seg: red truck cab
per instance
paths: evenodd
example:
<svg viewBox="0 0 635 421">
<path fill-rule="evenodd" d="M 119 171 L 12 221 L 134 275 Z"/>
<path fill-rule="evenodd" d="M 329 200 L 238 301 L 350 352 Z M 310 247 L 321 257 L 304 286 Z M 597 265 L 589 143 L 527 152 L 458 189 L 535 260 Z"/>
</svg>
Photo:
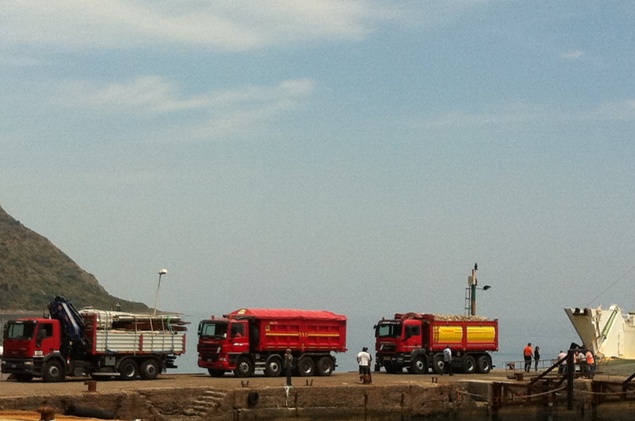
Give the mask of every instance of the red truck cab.
<svg viewBox="0 0 635 421">
<path fill-rule="evenodd" d="M 241 355 L 249 352 L 249 335 L 248 322 L 245 320 L 236 321 L 223 318 L 221 319 L 212 319 L 200 321 L 198 329 L 199 341 L 197 348 L 198 352 L 198 364 L 200 367 L 207 368 L 210 375 L 216 377 L 221 376 L 227 371 L 237 370 L 238 359 Z M 247 375 L 251 375 L 247 371 Z"/>
<path fill-rule="evenodd" d="M 63 361 L 60 348 L 61 340 L 61 328 L 58 320 L 43 318 L 28 318 L 30 319 L 13 320 L 6 323 L 4 331 L 4 346 L 2 364 L 2 373 L 15 373 L 17 380 L 27 381 L 35 377 L 47 377 L 49 374 L 47 370 L 53 370 L 52 374 L 57 377 L 64 369 L 60 361 Z M 51 368 L 51 362 L 55 362 Z"/>
</svg>

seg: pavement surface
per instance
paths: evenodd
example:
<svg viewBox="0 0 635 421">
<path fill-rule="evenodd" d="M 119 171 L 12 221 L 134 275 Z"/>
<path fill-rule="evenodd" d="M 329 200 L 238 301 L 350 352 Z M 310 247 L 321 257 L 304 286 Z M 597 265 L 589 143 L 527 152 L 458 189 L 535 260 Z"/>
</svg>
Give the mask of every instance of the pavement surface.
<svg viewBox="0 0 635 421">
<path fill-rule="evenodd" d="M 113 392 L 125 390 L 177 388 L 206 388 L 231 389 L 244 387 L 261 388 L 284 386 L 287 380 L 283 377 L 266 377 L 262 375 L 249 378 L 238 378 L 229 373 L 221 378 L 214 378 L 205 373 L 189 374 L 175 374 L 165 373 L 151 381 L 139 380 L 124 381 L 120 380 L 107 380 L 97 381 L 96 392 Z M 430 374 L 417 375 L 405 373 L 401 374 L 388 374 L 384 372 L 372 372 L 372 385 L 426 384 L 465 381 L 507 382 L 516 380 L 510 379 L 514 372 L 523 372 L 519 370 L 493 369 L 489 374 L 462 374 L 458 373 L 453 376 Z M 71 378 L 59 383 L 46 383 L 39 379 L 22 383 L 10 380 L 5 373 L 0 380 L 0 395 L 5 398 L 10 396 L 63 395 L 88 392 L 88 378 Z M 306 386 L 309 381 L 314 386 L 334 386 L 358 384 L 360 378 L 356 372 L 335 372 L 331 376 L 321 377 L 293 377 L 293 387 Z M 635 372 L 635 361 L 613 361 L 599 366 L 595 379 L 609 381 L 620 381 Z M 541 373 L 533 371 L 524 375 L 523 381 L 527 381 Z"/>
<path fill-rule="evenodd" d="M 237 378 L 230 374 L 218 379 L 202 373 L 200 374 L 162 374 L 154 380 L 147 381 L 141 380 L 133 380 L 129 381 L 115 380 L 97 381 L 96 392 L 112 392 L 124 390 L 178 388 L 195 388 L 204 387 L 224 389 L 231 389 L 245 387 L 257 388 L 278 387 L 283 386 L 287 383 L 284 377 L 275 378 L 259 376 L 248 378 Z M 0 382 L 0 394 L 5 398 L 9 396 L 62 395 L 88 392 L 88 378 L 75 378 L 59 383 L 46 383 L 38 379 L 23 383 L 10 380 L 6 374 Z M 372 378 L 372 385 L 411 384 L 431 384 L 434 377 L 439 383 L 469 380 L 498 381 L 507 381 L 506 372 L 502 370 L 493 370 L 488 374 L 476 374 L 470 375 L 456 374 L 452 376 L 445 375 L 441 376 L 429 374 L 424 375 L 373 373 Z M 359 376 L 356 372 L 334 373 L 330 376 L 322 377 L 292 377 L 294 387 L 306 386 L 308 382 L 315 386 L 329 386 L 353 384 L 359 384 Z"/>
</svg>

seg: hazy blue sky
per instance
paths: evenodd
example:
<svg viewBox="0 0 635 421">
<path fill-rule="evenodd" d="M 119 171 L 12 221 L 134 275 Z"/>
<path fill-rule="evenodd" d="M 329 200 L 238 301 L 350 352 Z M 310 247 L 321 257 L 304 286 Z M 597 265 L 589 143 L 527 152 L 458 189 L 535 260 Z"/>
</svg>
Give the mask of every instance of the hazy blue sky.
<svg viewBox="0 0 635 421">
<path fill-rule="evenodd" d="M 221 313 L 245 306 L 319 308 L 371 319 L 403 311 L 463 313 L 466 282 L 473 264 L 478 261 L 480 282 L 494 287 L 479 294 L 478 313 L 510 322 L 569 324 L 562 307 L 618 303 L 626 309 L 635 309 L 635 136 L 635 5 L 632 0 L 598 2 L 521 0 L 407 1 L 121 1 L 93 2 L 62 0 L 2 2 L 0 13 L 0 206 L 27 226 L 45 236 L 98 279 L 110 293 L 152 305 L 160 268 L 168 270 L 161 283 L 160 307 L 174 311 Z"/>
</svg>

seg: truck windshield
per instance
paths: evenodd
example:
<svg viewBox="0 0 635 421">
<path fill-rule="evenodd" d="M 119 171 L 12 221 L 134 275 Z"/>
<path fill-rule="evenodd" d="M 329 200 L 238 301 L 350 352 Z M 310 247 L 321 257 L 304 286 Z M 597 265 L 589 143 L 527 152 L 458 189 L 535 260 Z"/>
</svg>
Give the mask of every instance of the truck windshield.
<svg viewBox="0 0 635 421">
<path fill-rule="evenodd" d="M 222 338 L 226 337 L 228 324 L 227 322 L 209 321 L 202 321 L 199 326 L 198 332 L 200 337 L 215 338 Z"/>
<path fill-rule="evenodd" d="M 393 338 L 401 336 L 402 324 L 398 322 L 386 322 L 377 324 L 376 333 L 376 337 L 380 338 L 384 338 L 388 337 Z"/>
<path fill-rule="evenodd" d="M 32 339 L 36 326 L 35 322 L 8 322 L 5 331 L 5 339 Z"/>
</svg>

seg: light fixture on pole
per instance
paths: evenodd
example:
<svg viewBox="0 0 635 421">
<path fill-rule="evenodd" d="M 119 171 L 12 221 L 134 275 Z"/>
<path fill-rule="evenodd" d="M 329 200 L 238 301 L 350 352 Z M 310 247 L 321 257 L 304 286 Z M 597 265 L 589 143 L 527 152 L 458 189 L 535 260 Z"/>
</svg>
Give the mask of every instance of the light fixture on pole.
<svg viewBox="0 0 635 421">
<path fill-rule="evenodd" d="M 154 310 L 153 315 L 156 315 L 157 311 L 159 295 L 160 286 L 161 282 L 161 279 L 163 275 L 167 274 L 167 269 L 163 268 L 165 269 L 161 269 L 158 273 L 159 274 L 157 291 L 156 292 L 155 297 Z"/>
<path fill-rule="evenodd" d="M 467 314 L 472 315 L 472 316 L 476 315 L 476 291 L 477 289 L 485 291 L 491 288 L 490 284 L 482 287 L 477 287 L 478 283 L 476 274 L 478 267 L 476 262 L 472 271 L 472 275 L 468 277 L 468 286 L 466 289 L 466 293 L 469 303 L 466 307 Z"/>
</svg>

